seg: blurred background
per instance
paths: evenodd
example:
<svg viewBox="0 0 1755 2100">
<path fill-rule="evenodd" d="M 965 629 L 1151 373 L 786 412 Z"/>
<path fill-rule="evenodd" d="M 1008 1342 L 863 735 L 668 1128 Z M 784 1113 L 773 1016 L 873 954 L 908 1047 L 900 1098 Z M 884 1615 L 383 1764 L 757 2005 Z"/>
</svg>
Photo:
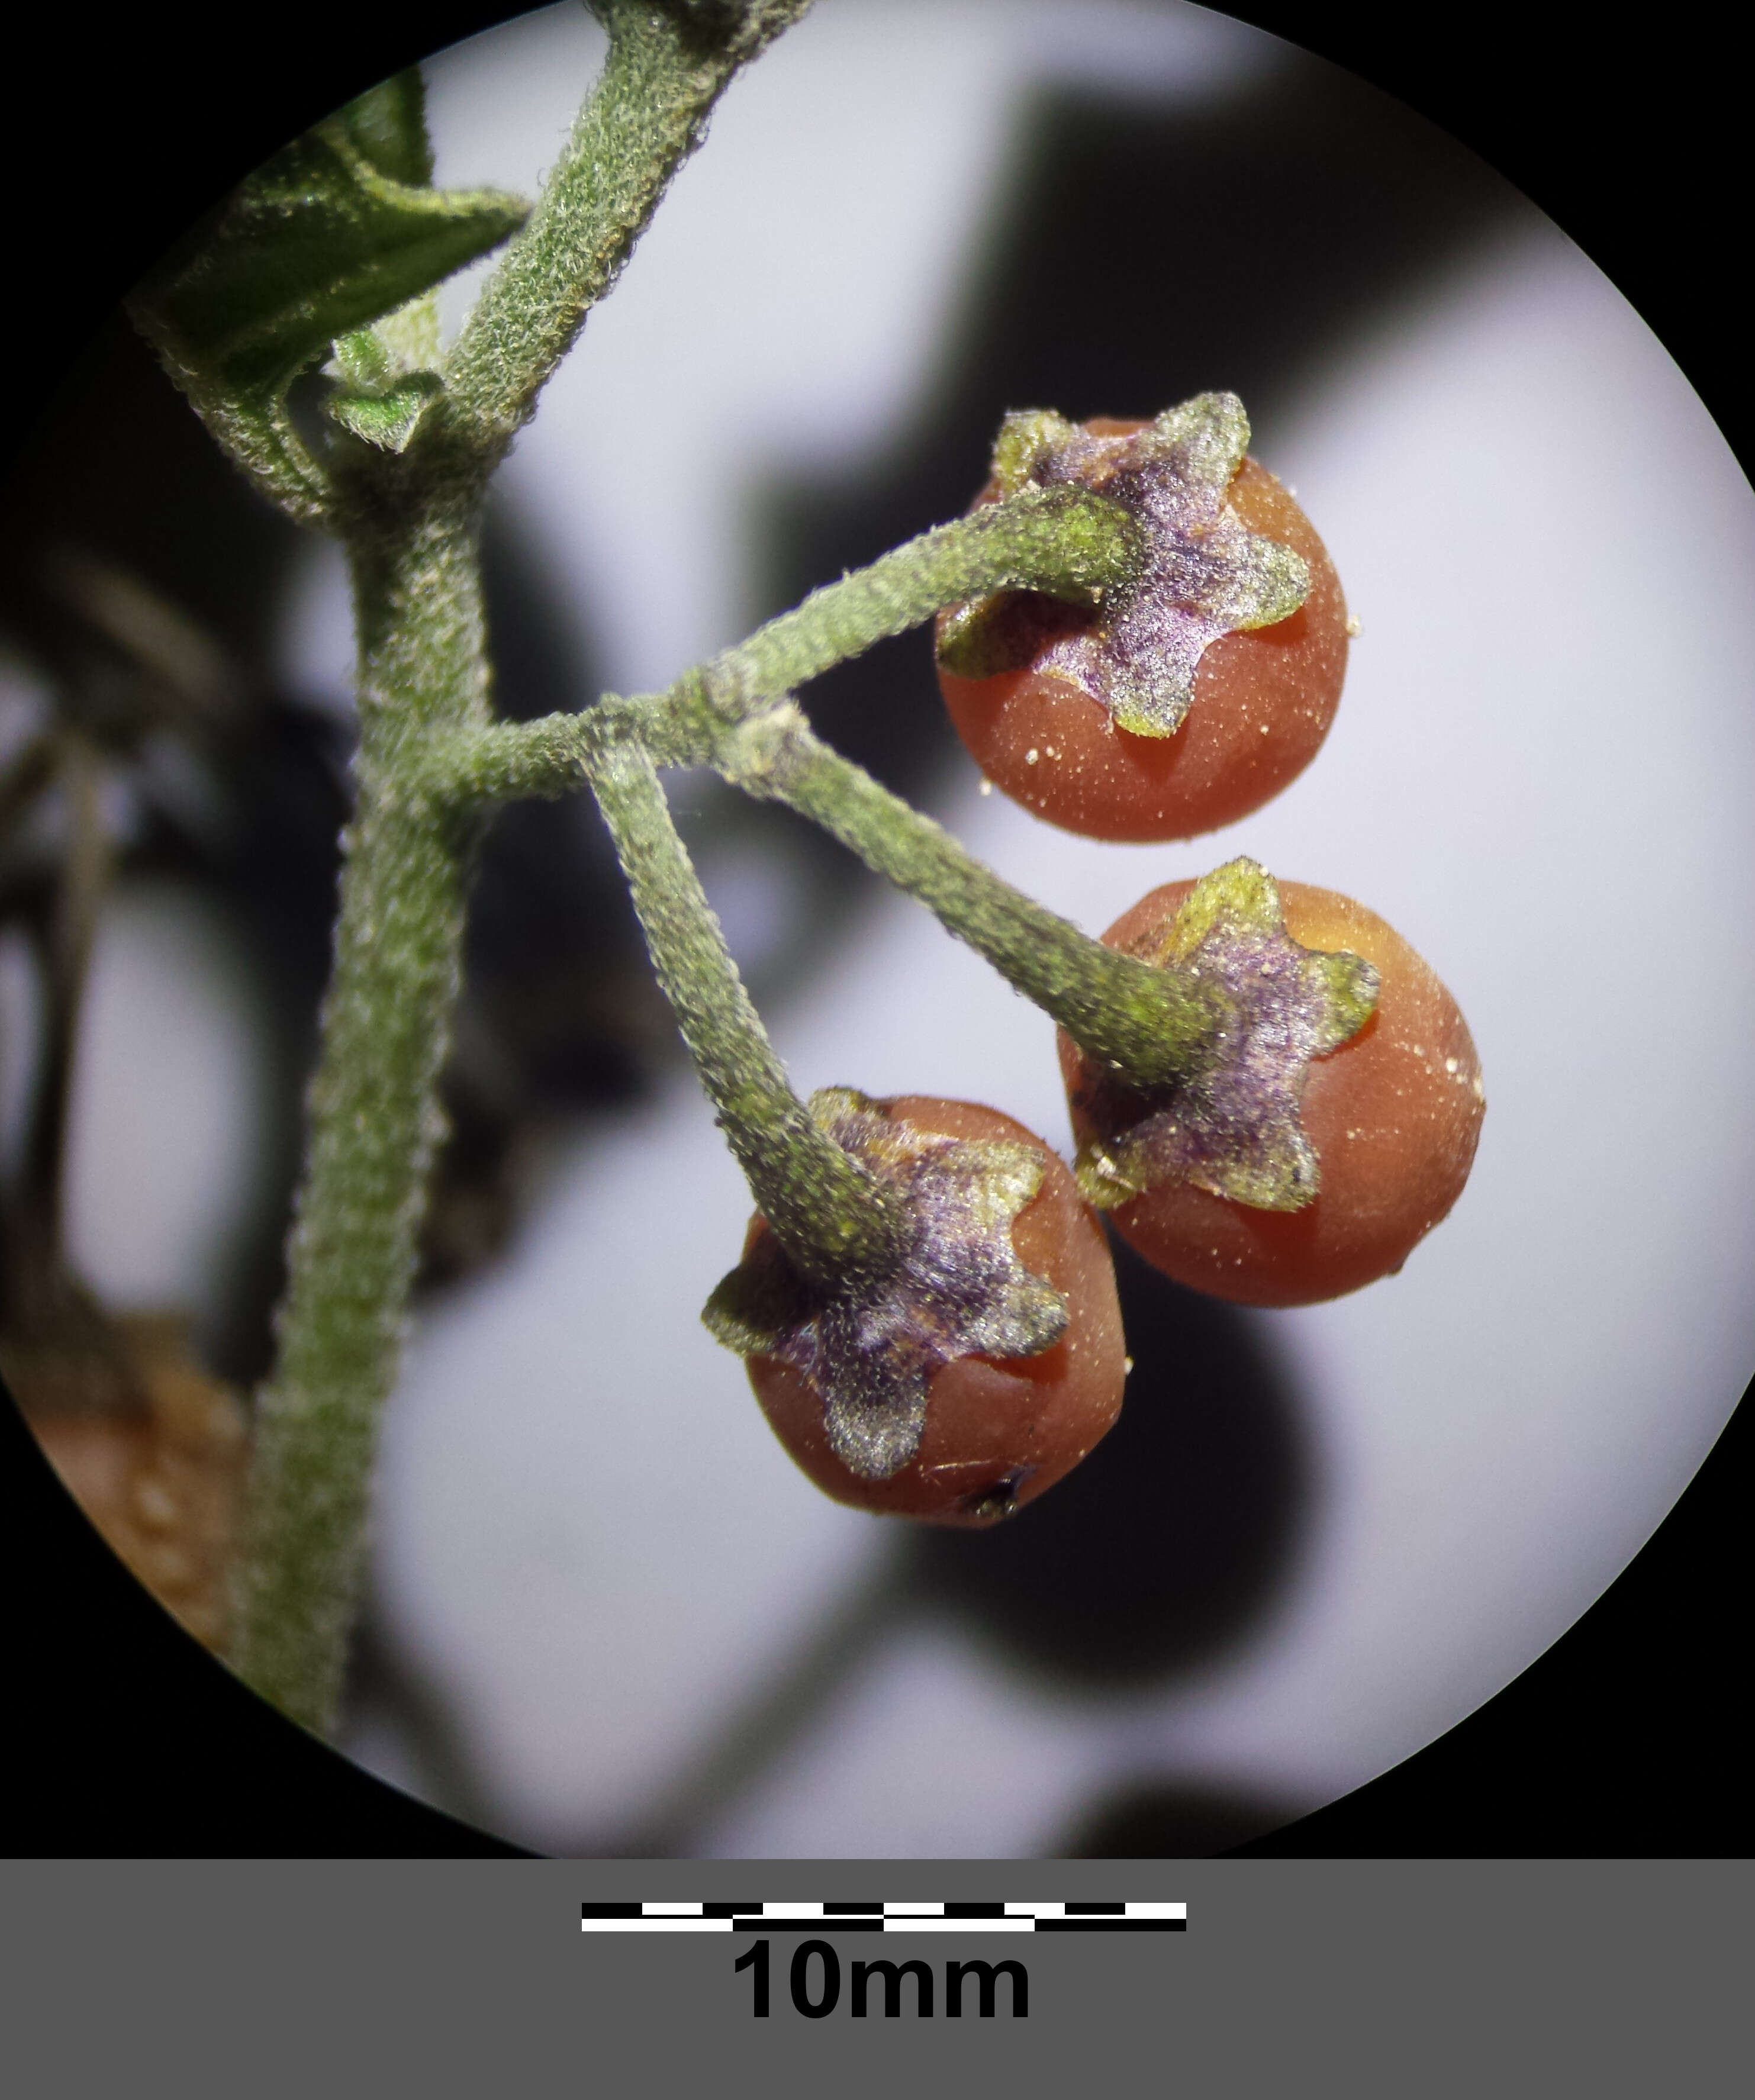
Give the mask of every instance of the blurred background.
<svg viewBox="0 0 1755 2100">
<path fill-rule="evenodd" d="M 1700 404 L 1614 288 L 1515 191 L 1422 120 L 1324 63 L 1218 15 L 1169 4 L 825 0 L 734 90 L 500 479 L 487 558 L 501 706 L 522 715 L 660 683 L 809 589 L 967 504 L 1008 407 L 1142 415 L 1208 386 L 1231 386 L 1330 547 L 1362 627 L 1338 726 L 1311 772 L 1256 818 L 1185 847 L 1109 848 L 1051 832 L 980 786 L 941 717 L 923 637 L 890 643 L 805 695 L 818 727 L 1033 893 L 1096 931 L 1147 888 L 1247 850 L 1281 875 L 1354 893 L 1413 939 L 1457 995 L 1483 1052 L 1491 1111 L 1470 1190 L 1400 1277 L 1330 1308 L 1252 1316 L 1184 1294 L 1121 1257 L 1133 1373 L 1122 1423 L 1074 1478 L 997 1535 L 904 1535 L 818 1499 L 791 1467 L 695 1310 L 737 1246 L 748 1200 L 677 1052 L 595 820 L 582 803 L 509 812 L 484 859 L 419 1325 L 386 1434 L 373 1603 L 350 1698 L 350 1753 L 405 1789 L 538 1850 L 760 1857 L 1203 1853 L 1272 1829 L 1386 1769 L 1487 1699 L 1570 1625 L 1649 1535 L 1702 1458 L 1752 1369 L 1749 1041 L 1751 681 L 1738 620 L 1755 564 L 1755 503 Z M 350 735 L 350 638 L 340 562 L 258 508 L 120 323 L 7 492 L 0 743 L 0 1135 L 7 1370 L 62 1414 L 172 1379 L 215 1398 L 261 1374 L 326 938 Z M 791 818 L 686 776 L 672 796 L 734 946 L 798 1082 L 984 1097 L 1067 1146 L 1049 1026 L 932 924 Z M 557 7 L 449 51 L 427 68 L 440 181 L 535 188 L 602 51 L 582 11 Z M 82 1290 L 38 1273 L 54 1239 Z M 215 1413 L 206 1475 L 232 1462 Z"/>
</svg>

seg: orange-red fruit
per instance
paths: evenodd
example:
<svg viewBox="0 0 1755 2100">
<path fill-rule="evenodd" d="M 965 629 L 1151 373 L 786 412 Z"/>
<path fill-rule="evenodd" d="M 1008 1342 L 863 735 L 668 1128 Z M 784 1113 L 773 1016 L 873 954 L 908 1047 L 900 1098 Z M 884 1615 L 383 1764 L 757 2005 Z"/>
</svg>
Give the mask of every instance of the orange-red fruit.
<svg viewBox="0 0 1755 2100">
<path fill-rule="evenodd" d="M 1478 1053 L 1456 1002 L 1426 962 L 1390 925 L 1358 902 L 1327 890 L 1285 881 L 1278 885 L 1287 932 L 1307 948 L 1350 951 L 1372 961 L 1382 976 L 1377 1011 L 1354 1038 L 1310 1064 L 1300 1113 L 1320 1162 L 1321 1189 L 1311 1205 L 1290 1214 L 1258 1210 L 1181 1183 L 1149 1189 L 1112 1212 L 1118 1230 L 1146 1260 L 1178 1282 L 1216 1296 L 1258 1306 L 1293 1306 L 1340 1296 L 1398 1268 L 1419 1240 L 1449 1213 L 1467 1180 L 1485 1108 Z M 1193 887 L 1180 881 L 1153 891 L 1122 916 L 1102 938 L 1112 947 L 1144 950 Z M 1082 1104 L 1085 1059 L 1063 1033 L 1059 1047 L 1079 1144 L 1094 1133 Z"/>
<path fill-rule="evenodd" d="M 1248 815 L 1285 788 L 1315 757 L 1333 720 L 1345 678 L 1348 617 L 1338 578 L 1322 542 L 1295 500 L 1264 467 L 1247 458 L 1232 482 L 1228 501 L 1249 530 L 1293 548 L 1309 565 L 1312 585 L 1303 607 L 1276 625 L 1222 637 L 1207 646 L 1197 668 L 1193 701 L 1181 728 L 1170 738 L 1145 738 L 1116 727 L 1106 708 L 1067 680 L 1028 668 L 974 681 L 939 669 L 941 688 L 956 730 L 986 778 L 1039 816 L 1068 830 L 1106 840 L 1148 842 L 1190 837 Z M 1084 426 L 1097 435 L 1125 435 L 1144 426 L 1140 421 L 1094 417 Z M 995 501 L 999 490 L 990 483 L 977 501 Z"/>
<path fill-rule="evenodd" d="M 813 1482 L 834 1499 L 868 1510 L 953 1525 L 985 1527 L 1034 1499 L 1083 1458 L 1113 1425 L 1120 1410 L 1126 1373 L 1125 1344 L 1111 1257 L 1100 1219 L 1083 1198 L 1067 1166 L 1036 1136 L 999 1111 L 976 1104 L 906 1096 L 883 1105 L 917 1127 L 959 1138 L 1028 1144 L 1044 1161 L 1043 1185 L 1012 1222 L 1012 1247 L 1026 1268 L 1048 1279 L 1068 1301 L 1069 1326 L 1059 1342 L 1039 1355 L 995 1361 L 974 1356 L 952 1359 L 932 1378 L 921 1447 L 906 1467 L 884 1480 L 866 1480 L 851 1472 L 827 1448 L 821 1398 L 803 1374 L 770 1357 L 751 1357 L 747 1367 L 759 1402 L 782 1444 Z M 752 1222 L 744 1253 L 768 1228 L 759 1215 Z"/>
</svg>

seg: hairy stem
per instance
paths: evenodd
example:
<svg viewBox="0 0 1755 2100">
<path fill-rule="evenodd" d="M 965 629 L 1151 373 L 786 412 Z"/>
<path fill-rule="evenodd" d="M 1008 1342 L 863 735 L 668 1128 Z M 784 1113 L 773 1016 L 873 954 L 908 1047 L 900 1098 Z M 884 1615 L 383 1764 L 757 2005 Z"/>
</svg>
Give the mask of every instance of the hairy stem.
<svg viewBox="0 0 1755 2100">
<path fill-rule="evenodd" d="M 884 639 L 924 623 L 946 606 L 1007 589 L 1033 589 L 1078 603 L 1093 603 L 1105 589 L 1131 578 L 1142 555 L 1138 523 L 1121 505 L 1083 488 L 1032 488 L 921 535 L 863 568 L 813 593 L 795 610 L 781 615 L 706 667 L 707 692 L 717 713 L 734 719 Z"/>
<path fill-rule="evenodd" d="M 727 776 L 752 793 L 783 801 L 829 832 L 872 867 L 925 904 L 949 930 L 975 948 L 1020 992 L 1055 1018 L 1083 1048 L 1144 1087 L 1184 1078 L 1229 1018 L 1229 1002 L 1215 986 L 1195 983 L 1111 950 L 1005 883 L 942 829 L 816 738 L 797 711 L 787 708 L 751 725 L 721 764 Z"/>
<path fill-rule="evenodd" d="M 234 1616 L 232 1659 L 249 1683 L 294 1718 L 321 1732 L 333 1721 L 361 1576 L 370 1484 L 380 1414 L 395 1376 L 431 1162 L 443 1132 L 436 1092 L 458 986 L 465 895 L 465 843 L 456 819 L 400 786 L 424 738 L 485 721 L 487 691 L 474 516 L 449 507 L 423 514 L 351 550 L 360 646 L 358 805 L 346 846 L 333 976 L 325 1000 L 302 1182 L 297 1201 L 275 1374 L 259 1401 Z"/>
<path fill-rule="evenodd" d="M 739 68 L 805 10 L 809 0 L 737 0 L 724 7 L 690 8 L 684 0 L 597 0 L 611 42 L 606 65 L 532 213 L 476 302 L 445 366 L 446 390 L 431 441 L 465 450 L 484 479 L 532 412 L 541 386 L 571 346 L 591 307 L 610 289 L 681 162 L 701 143 L 708 112 Z"/>
<path fill-rule="evenodd" d="M 1224 995 L 1112 951 L 1012 889 L 933 823 L 816 739 L 785 695 L 822 670 L 931 617 L 946 605 L 1016 587 L 1087 601 L 1130 576 L 1140 557 L 1135 523 L 1118 505 L 1082 488 L 1030 490 L 931 531 L 812 595 L 660 695 L 606 699 L 583 712 L 493 726 L 434 745 L 426 779 L 434 798 L 465 803 L 567 792 L 606 753 L 634 742 L 651 763 L 711 765 L 753 794 L 782 800 L 823 826 L 873 867 L 921 900 L 1080 1043 L 1143 1086 L 1184 1076 L 1228 1017 Z"/>
<path fill-rule="evenodd" d="M 769 1224 L 799 1269 L 814 1278 L 831 1281 L 888 1267 L 895 1252 L 899 1225 L 887 1191 L 816 1124 L 792 1089 L 749 999 L 668 810 L 650 758 L 636 741 L 614 744 L 593 762 L 589 776 L 624 867 L 659 977 L 730 1144 Z"/>
<path fill-rule="evenodd" d="M 1031 589 L 1076 600 L 1088 598 L 1130 576 L 1137 554 L 1135 524 L 1120 506 L 1083 488 L 1030 491 L 928 532 L 812 594 L 703 667 L 690 672 L 664 692 L 628 699 L 609 695 L 591 709 L 490 727 L 433 742 L 424 759 L 426 789 L 438 801 L 492 803 L 530 796 L 558 796 L 575 789 L 592 754 L 633 736 L 659 765 L 720 764 L 729 748 L 725 732 L 822 672 L 929 619 L 946 605 L 1006 589 Z"/>
<path fill-rule="evenodd" d="M 397 1370 L 431 1166 L 443 1130 L 437 1092 L 459 986 L 470 826 L 458 798 L 430 792 L 429 752 L 484 734 L 490 721 L 476 537 L 483 487 L 593 304 L 611 285 L 678 165 L 700 140 L 706 115 L 739 68 L 805 10 L 805 0 L 597 0 L 610 33 L 609 61 L 535 210 L 485 289 L 447 363 L 444 388 L 408 450 L 394 459 L 339 446 L 332 465 L 342 500 L 324 514 L 349 546 L 359 636 L 360 738 L 356 814 L 346 835 L 336 938 L 272 1376 L 260 1399 L 235 1596 L 232 1658 L 249 1683 L 296 1718 L 321 1732 L 333 1721 L 361 1577 L 378 1420 Z"/>
</svg>

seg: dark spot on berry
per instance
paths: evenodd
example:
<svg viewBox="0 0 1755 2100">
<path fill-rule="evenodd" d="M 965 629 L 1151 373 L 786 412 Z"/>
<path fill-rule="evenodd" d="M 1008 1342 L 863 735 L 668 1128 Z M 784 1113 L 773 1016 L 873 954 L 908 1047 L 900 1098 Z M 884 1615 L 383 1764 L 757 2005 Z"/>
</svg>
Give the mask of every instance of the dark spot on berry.
<svg viewBox="0 0 1755 2100">
<path fill-rule="evenodd" d="M 1016 1513 L 1019 1490 L 1034 1467 L 1019 1467 L 982 1488 L 971 1491 L 957 1499 L 957 1509 L 979 1520 L 995 1522 Z"/>
</svg>

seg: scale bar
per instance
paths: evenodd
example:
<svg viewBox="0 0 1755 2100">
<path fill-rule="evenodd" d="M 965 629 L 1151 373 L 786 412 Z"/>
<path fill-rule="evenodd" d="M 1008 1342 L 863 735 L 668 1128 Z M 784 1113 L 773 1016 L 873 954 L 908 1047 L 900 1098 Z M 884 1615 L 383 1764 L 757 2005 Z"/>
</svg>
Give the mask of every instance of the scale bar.
<svg viewBox="0 0 1755 2100">
<path fill-rule="evenodd" d="M 721 1900 L 697 1902 L 587 1902 L 581 1904 L 581 1929 L 585 1932 L 939 1932 L 980 1933 L 1177 1931 L 1187 1930 L 1187 1904 L 1171 1901 L 977 1901 L 958 1899 L 842 1902 L 785 1900 L 737 1902 Z"/>
</svg>

